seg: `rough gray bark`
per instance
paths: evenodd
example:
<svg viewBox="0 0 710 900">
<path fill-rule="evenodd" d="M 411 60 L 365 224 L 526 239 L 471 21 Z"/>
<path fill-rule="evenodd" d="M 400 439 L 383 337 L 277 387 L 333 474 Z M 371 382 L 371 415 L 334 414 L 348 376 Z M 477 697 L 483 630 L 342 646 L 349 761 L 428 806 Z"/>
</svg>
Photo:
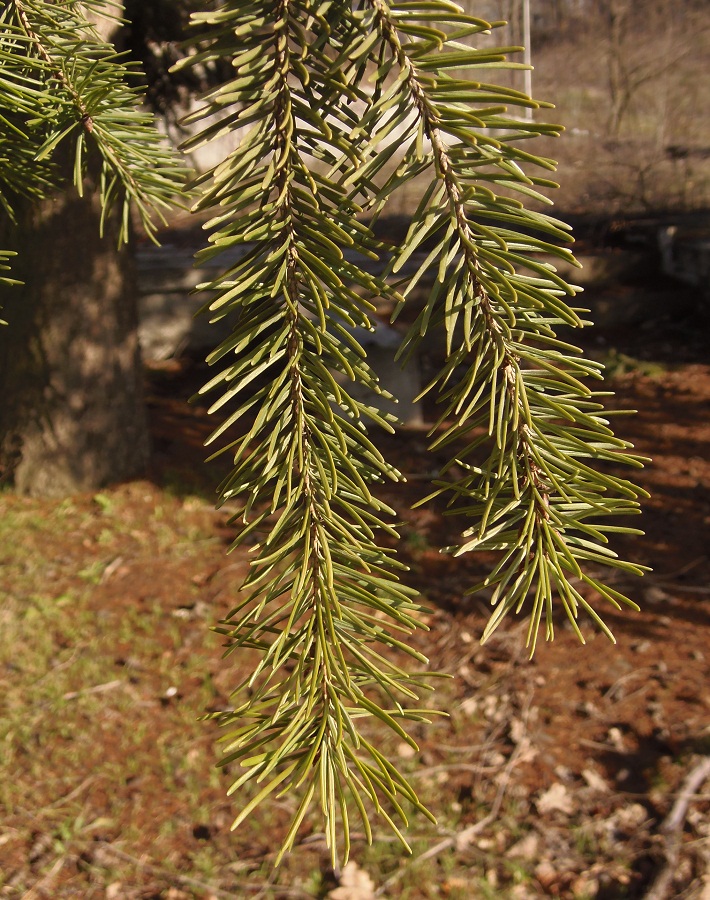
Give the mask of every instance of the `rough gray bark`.
<svg viewBox="0 0 710 900">
<path fill-rule="evenodd" d="M 0 225 L 0 246 L 17 249 L 19 255 L 13 266 L 13 273 L 24 285 L 0 289 L 0 300 L 8 326 L 0 326 L 0 479 L 12 482 L 18 491 L 35 495 L 61 496 L 129 478 L 144 471 L 149 459 L 149 441 L 137 331 L 137 307 L 134 266 L 128 250 L 117 251 L 117 229 L 109 216 L 103 240 L 99 237 L 100 205 L 89 183 L 82 199 L 73 188 L 39 204 L 24 204 L 19 213 L 17 227 L 6 221 Z M 111 40 L 116 28 L 116 19 L 92 15 L 99 35 Z M 66 158 L 63 166 L 70 173 L 72 161 Z"/>
<path fill-rule="evenodd" d="M 11 480 L 19 491 L 39 495 L 60 495 L 94 488 L 133 476 L 146 468 L 149 446 L 138 342 L 134 273 L 129 253 L 117 250 L 112 227 L 102 241 L 99 237 L 99 208 L 95 198 L 80 199 L 72 189 L 50 201 L 26 208 L 17 227 L 6 225 L 3 246 L 14 246 L 19 254 L 12 271 L 25 285 L 1 289 L 3 314 L 9 325 L 0 327 L 0 460 L 3 480 Z"/>
</svg>

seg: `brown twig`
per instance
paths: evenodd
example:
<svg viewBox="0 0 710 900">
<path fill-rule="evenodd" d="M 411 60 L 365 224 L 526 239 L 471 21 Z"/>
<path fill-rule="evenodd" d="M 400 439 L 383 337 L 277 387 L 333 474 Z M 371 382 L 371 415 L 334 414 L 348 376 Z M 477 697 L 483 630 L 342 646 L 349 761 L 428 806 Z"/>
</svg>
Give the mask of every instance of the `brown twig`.
<svg viewBox="0 0 710 900">
<path fill-rule="evenodd" d="M 471 763 L 454 763 L 450 764 L 442 764 L 419 768 L 409 774 L 409 778 L 416 778 L 429 777 L 436 774 L 452 771 L 458 771 L 471 772 L 477 774 L 484 774 L 496 772 L 500 770 L 500 765 L 483 765 Z"/>
<path fill-rule="evenodd" d="M 64 700 L 72 700 L 84 695 L 103 693 L 117 688 L 123 686 L 124 682 L 121 680 L 114 680 L 109 682 L 97 685 L 87 688 L 75 691 L 71 691 L 64 694 L 62 698 Z"/>
<path fill-rule="evenodd" d="M 48 873 L 35 883 L 27 892 L 22 895 L 22 900 L 38 900 L 52 884 L 58 875 L 67 858 L 63 856 L 57 860 Z"/>
<path fill-rule="evenodd" d="M 244 892 L 254 892 L 258 894 L 272 887 L 282 896 L 295 898 L 299 900 L 313 897 L 298 888 L 290 888 L 263 883 L 247 882 L 240 882 L 234 886 L 238 893 L 220 888 L 215 885 L 191 877 L 178 874 L 133 856 L 117 848 L 110 843 L 102 841 L 98 842 L 103 849 L 119 859 L 132 864 L 141 870 L 151 875 L 184 887 L 193 888 L 210 893 L 216 897 L 220 897 L 226 900 L 239 900 L 244 897 Z"/>
<path fill-rule="evenodd" d="M 673 877 L 676 871 L 681 845 L 681 835 L 686 819 L 689 806 L 704 781 L 710 777 L 710 756 L 705 756 L 692 768 L 682 784 L 676 800 L 660 827 L 659 832 L 667 837 L 664 849 L 665 863 L 645 896 L 643 900 L 664 900 L 671 896 Z"/>
<path fill-rule="evenodd" d="M 65 804 L 76 798 L 81 793 L 96 779 L 96 776 L 92 774 L 86 778 L 77 786 L 73 790 L 49 804 L 49 809 Z"/>
<path fill-rule="evenodd" d="M 413 866 L 432 858 L 449 849 L 464 849 L 476 835 L 480 833 L 497 819 L 505 797 L 513 770 L 521 757 L 530 747 L 530 742 L 524 733 L 502 771 L 502 775 L 494 801 L 488 814 L 478 821 L 458 832 L 443 839 L 398 870 L 383 883 L 375 892 L 375 896 L 383 896 L 384 892 L 393 884 L 400 880 L 403 875 Z M 522 714 L 522 720 L 526 727 L 532 699 L 532 691 L 527 698 Z"/>
</svg>

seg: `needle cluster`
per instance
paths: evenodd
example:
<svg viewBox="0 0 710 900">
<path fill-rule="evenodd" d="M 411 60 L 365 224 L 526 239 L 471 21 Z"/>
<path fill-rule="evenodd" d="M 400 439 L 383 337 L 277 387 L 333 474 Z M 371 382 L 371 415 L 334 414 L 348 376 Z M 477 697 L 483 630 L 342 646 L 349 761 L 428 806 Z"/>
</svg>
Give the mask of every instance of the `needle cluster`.
<svg viewBox="0 0 710 900">
<path fill-rule="evenodd" d="M 488 83 L 491 68 L 516 66 L 486 39 L 492 26 L 445 0 L 266 0 L 227 0 L 218 9 L 193 16 L 202 36 L 182 66 L 231 60 L 234 77 L 209 93 L 185 123 L 197 130 L 186 150 L 229 134 L 240 136 L 237 147 L 194 185 L 200 196 L 195 210 L 212 212 L 203 257 L 228 259 L 218 278 L 201 285 L 212 321 L 231 316 L 234 331 L 208 358 L 219 370 L 202 391 L 220 393 L 210 410 L 226 416 L 213 435 L 234 458 L 233 471 L 220 488 L 221 501 L 238 505 L 239 542 L 251 545 L 251 569 L 241 599 L 220 626 L 229 653 L 240 647 L 257 651 L 253 674 L 234 689 L 234 707 L 216 715 L 226 730 L 224 763 L 243 768 L 231 790 L 258 785 L 234 826 L 267 797 L 296 791 L 300 800 L 282 850 L 290 849 L 313 803 L 319 804 L 331 853 L 349 852 L 349 821 L 354 811 L 369 838 L 372 812 L 406 825 L 405 801 L 426 813 L 406 778 L 372 742 L 368 720 L 378 719 L 414 746 L 403 725 L 427 717 L 418 698 L 427 686 L 421 675 L 393 662 L 395 651 L 425 663 L 408 638 L 420 622 L 414 596 L 398 579 L 400 568 L 380 536 L 397 534 L 374 486 L 384 478 L 400 478 L 372 443 L 367 425 L 392 426 L 378 410 L 380 387 L 355 334 L 372 327 L 373 299 L 386 296 L 400 313 L 426 275 L 437 274 L 399 352 L 406 359 L 432 328 L 446 334 L 446 361 L 430 385 L 443 407 L 431 447 L 453 447 L 434 489 L 468 525 L 455 553 L 498 550 L 499 561 L 484 583 L 494 588 L 488 635 L 509 611 L 529 611 L 531 653 L 542 621 L 551 639 L 554 598 L 558 598 L 578 634 L 581 611 L 609 633 L 588 597 L 589 587 L 615 606 L 634 603 L 589 573 L 601 564 L 641 570 L 618 560 L 607 544 L 609 532 L 632 530 L 609 523 L 610 517 L 637 511 L 639 488 L 599 469 L 598 463 L 640 463 L 611 431 L 588 380 L 600 378 L 600 368 L 555 334 L 559 326 L 581 327 L 580 311 L 567 304 L 577 291 L 559 276 L 550 258 L 573 262 L 566 225 L 524 206 L 531 198 L 543 202 L 553 162 L 522 149 L 523 140 L 560 130 L 509 112 L 541 107 L 524 94 Z M 396 192 L 411 183 L 422 196 L 406 237 L 392 252 L 376 242 L 370 226 Z M 356 399 L 353 382 L 371 390 L 371 402 Z M 240 419 L 243 424 L 236 439 L 227 438 Z"/>
</svg>

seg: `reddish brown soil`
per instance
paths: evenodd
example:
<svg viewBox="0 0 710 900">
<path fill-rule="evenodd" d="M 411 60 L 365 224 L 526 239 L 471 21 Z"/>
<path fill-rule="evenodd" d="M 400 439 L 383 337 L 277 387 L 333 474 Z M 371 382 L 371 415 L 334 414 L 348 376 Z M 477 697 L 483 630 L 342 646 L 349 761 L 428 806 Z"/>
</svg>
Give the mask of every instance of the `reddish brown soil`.
<svg viewBox="0 0 710 900">
<path fill-rule="evenodd" d="M 625 862 L 617 872 L 609 861 L 583 870 L 544 843 L 533 892 L 555 896 L 642 897 L 664 862 L 663 846 L 657 832 L 683 778 L 697 758 L 710 753 L 710 581 L 708 571 L 710 524 L 710 368 L 704 327 L 672 326 L 662 320 L 641 331 L 589 335 L 587 352 L 625 360 L 612 384 L 616 394 L 610 408 L 640 410 L 638 415 L 617 420 L 616 430 L 654 461 L 634 477 L 652 496 L 644 505 L 644 537 L 619 541 L 620 553 L 654 570 L 642 580 L 621 576 L 615 584 L 639 602 L 641 612 L 604 612 L 618 642 L 615 646 L 586 626 L 587 646 L 582 648 L 561 619 L 555 643 L 541 645 L 531 663 L 524 652 L 525 625 L 510 623 L 484 648 L 477 643 L 488 613 L 482 600 L 465 596 L 467 587 L 485 571 L 486 559 L 452 560 L 437 553 L 455 534 L 455 526 L 434 507 L 412 512 L 409 505 L 426 491 L 425 484 L 415 477 L 408 485 L 386 489 L 387 497 L 405 522 L 402 554 L 411 567 L 411 577 L 430 609 L 430 635 L 417 638 L 435 669 L 456 675 L 453 702 L 479 712 L 471 720 L 471 731 L 444 739 L 460 748 L 480 744 L 483 737 L 506 758 L 520 745 L 520 723 L 524 719 L 525 743 L 512 775 L 513 793 L 536 835 L 562 833 L 563 812 L 535 805 L 554 784 L 575 797 L 580 823 L 607 829 Z M 192 467 L 208 425 L 203 412 L 153 392 L 152 401 L 154 430 L 161 449 L 159 464 Z M 682 836 L 689 849 L 671 896 L 698 896 L 709 880 L 706 855 L 699 853 L 694 839 L 708 835 L 708 790 L 694 805 L 694 826 L 686 824 Z M 431 469 L 423 435 L 409 433 L 381 440 L 388 456 L 405 473 L 417 476 Z M 472 813 L 481 796 L 480 777 L 453 766 L 445 781 Z M 440 734 L 423 732 L 421 760 L 428 767 L 445 769 L 451 747 L 442 748 Z"/>
</svg>

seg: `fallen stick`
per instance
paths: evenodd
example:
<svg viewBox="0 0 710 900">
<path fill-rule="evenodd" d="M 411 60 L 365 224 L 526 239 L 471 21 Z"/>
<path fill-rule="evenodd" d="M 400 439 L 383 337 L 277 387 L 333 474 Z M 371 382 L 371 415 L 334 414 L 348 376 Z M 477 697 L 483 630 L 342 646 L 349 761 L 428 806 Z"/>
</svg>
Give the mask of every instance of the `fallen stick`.
<svg viewBox="0 0 710 900">
<path fill-rule="evenodd" d="M 62 698 L 64 700 L 71 700 L 76 699 L 81 696 L 106 692 L 122 686 L 124 682 L 121 680 L 114 680 L 109 682 L 78 690 L 65 693 Z"/>
<path fill-rule="evenodd" d="M 530 748 L 530 741 L 527 737 L 527 721 L 532 698 L 532 692 L 528 697 L 523 712 L 522 719 L 525 726 L 525 731 L 502 771 L 502 775 L 495 798 L 488 814 L 478 821 L 458 832 L 441 840 L 424 852 L 411 860 L 391 875 L 375 892 L 376 897 L 383 897 L 386 890 L 399 880 L 413 866 L 432 858 L 449 849 L 459 850 L 465 849 L 480 832 L 496 821 L 505 798 L 513 770 L 518 763 L 520 758 Z"/>
<path fill-rule="evenodd" d="M 244 893 L 238 894 L 209 883 L 188 876 L 173 872 L 161 866 L 149 862 L 144 858 L 138 858 L 115 847 L 108 841 L 95 842 L 110 854 L 157 878 L 188 888 L 195 888 L 226 900 L 237 900 L 244 897 Z M 265 883 L 241 882 L 234 886 L 242 892 L 259 892 L 260 896 L 265 890 L 273 890 L 282 896 L 307 899 L 313 896 L 297 888 L 291 888 Z"/>
<path fill-rule="evenodd" d="M 665 863 L 645 896 L 643 900 L 666 900 L 671 894 L 673 877 L 676 870 L 681 844 L 681 836 L 689 806 L 703 783 L 710 775 L 710 756 L 705 756 L 691 770 L 682 784 L 676 800 L 658 831 L 667 836 L 665 851 Z"/>
<path fill-rule="evenodd" d="M 66 861 L 66 857 L 62 856 L 55 862 L 50 871 L 46 874 L 25 893 L 22 896 L 21 900 L 38 900 L 42 897 L 48 895 L 44 892 L 48 891 L 56 879 L 63 866 Z"/>
</svg>

